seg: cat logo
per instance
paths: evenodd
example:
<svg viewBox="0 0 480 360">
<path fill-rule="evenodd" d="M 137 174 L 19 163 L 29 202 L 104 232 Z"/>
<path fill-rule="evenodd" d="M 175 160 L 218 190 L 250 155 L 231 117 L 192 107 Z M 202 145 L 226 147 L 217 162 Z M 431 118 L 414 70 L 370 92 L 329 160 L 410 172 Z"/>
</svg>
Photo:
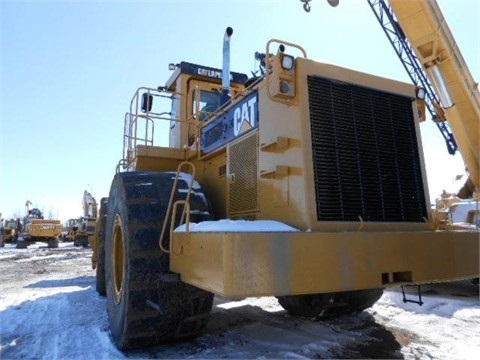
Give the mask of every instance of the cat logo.
<svg viewBox="0 0 480 360">
<path fill-rule="evenodd" d="M 245 133 L 259 126 L 258 105 L 258 93 L 252 92 L 240 101 L 236 103 L 229 109 L 202 128 L 201 137 L 201 148 L 202 152 L 207 153 L 215 150 Z"/>
<path fill-rule="evenodd" d="M 258 114 L 257 105 L 257 98 L 256 93 L 243 100 L 233 111 L 233 121 L 234 135 L 237 136 L 253 128 L 257 127 L 257 112 Z"/>
</svg>

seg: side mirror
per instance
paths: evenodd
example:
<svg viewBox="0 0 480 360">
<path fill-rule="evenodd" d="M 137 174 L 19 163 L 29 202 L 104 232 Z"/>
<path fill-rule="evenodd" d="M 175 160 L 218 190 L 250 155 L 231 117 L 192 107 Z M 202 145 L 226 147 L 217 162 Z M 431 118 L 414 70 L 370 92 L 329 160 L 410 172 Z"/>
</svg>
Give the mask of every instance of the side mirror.
<svg viewBox="0 0 480 360">
<path fill-rule="evenodd" d="M 150 112 L 152 109 L 153 100 L 153 96 L 152 95 L 147 93 L 143 93 L 142 95 L 142 99 L 141 108 L 142 112 L 147 113 L 145 112 Z"/>
</svg>

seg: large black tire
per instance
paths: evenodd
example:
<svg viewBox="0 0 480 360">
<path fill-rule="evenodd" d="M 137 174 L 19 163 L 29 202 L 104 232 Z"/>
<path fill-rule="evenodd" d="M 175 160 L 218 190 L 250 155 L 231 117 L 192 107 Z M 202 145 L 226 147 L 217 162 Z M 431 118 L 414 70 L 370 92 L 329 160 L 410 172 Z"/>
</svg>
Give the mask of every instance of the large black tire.
<svg viewBox="0 0 480 360">
<path fill-rule="evenodd" d="M 123 350 L 147 346 L 180 338 L 195 336 L 206 327 L 213 300 L 213 294 L 183 283 L 173 274 L 169 272 L 169 255 L 160 250 L 158 243 L 175 175 L 175 173 L 131 172 L 117 174 L 112 182 L 109 198 L 106 226 L 105 259 L 107 306 L 112 337 L 119 349 Z M 205 196 L 196 188 L 190 197 L 191 213 L 191 222 L 197 222 L 210 219 L 209 209 Z M 177 199 L 185 199 L 187 184 L 182 179 L 178 185 Z M 169 232 L 167 228 L 165 246 L 168 246 Z"/>
<path fill-rule="evenodd" d="M 372 306 L 383 294 L 383 289 L 370 289 L 368 290 L 362 290 L 341 292 L 321 294 L 293 295 L 289 296 L 281 296 L 277 297 L 280 305 L 292 315 L 299 316 L 321 318 L 349 314 L 362 311 Z"/>
<path fill-rule="evenodd" d="M 28 241 L 24 240 L 17 240 L 16 247 L 18 249 L 26 249 L 28 247 L 29 243 Z"/>
<path fill-rule="evenodd" d="M 87 248 L 89 245 L 88 239 L 88 235 L 83 235 L 76 235 L 74 239 L 74 246 L 80 247 L 81 246 L 85 248 Z"/>
<path fill-rule="evenodd" d="M 89 246 L 89 239 L 88 235 L 84 235 L 86 236 L 82 237 L 81 244 L 82 247 L 84 248 L 88 248 Z"/>
<path fill-rule="evenodd" d="M 96 269 L 96 289 L 100 296 L 106 296 L 105 262 L 105 231 L 106 219 L 108 208 L 108 198 L 102 198 L 100 201 L 100 205 L 99 216 L 97 224 L 98 228 L 97 260 Z"/>
<path fill-rule="evenodd" d="M 56 236 L 55 238 L 50 238 L 47 240 L 48 246 L 48 248 L 58 248 L 59 244 L 59 240 Z"/>
</svg>

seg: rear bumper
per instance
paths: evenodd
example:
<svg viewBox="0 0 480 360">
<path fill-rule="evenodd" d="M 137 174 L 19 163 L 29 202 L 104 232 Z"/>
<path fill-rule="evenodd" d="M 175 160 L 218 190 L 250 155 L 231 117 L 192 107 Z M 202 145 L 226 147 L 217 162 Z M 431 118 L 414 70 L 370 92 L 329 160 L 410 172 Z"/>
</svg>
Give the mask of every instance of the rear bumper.
<svg viewBox="0 0 480 360">
<path fill-rule="evenodd" d="M 479 231 L 417 231 L 413 232 L 355 232 L 333 233 L 305 232 L 175 232 L 171 241 L 170 269 L 179 274 L 184 282 L 225 297 L 272 296 L 329 292 L 397 286 L 411 283 L 415 284 L 478 277 L 479 271 Z"/>
</svg>

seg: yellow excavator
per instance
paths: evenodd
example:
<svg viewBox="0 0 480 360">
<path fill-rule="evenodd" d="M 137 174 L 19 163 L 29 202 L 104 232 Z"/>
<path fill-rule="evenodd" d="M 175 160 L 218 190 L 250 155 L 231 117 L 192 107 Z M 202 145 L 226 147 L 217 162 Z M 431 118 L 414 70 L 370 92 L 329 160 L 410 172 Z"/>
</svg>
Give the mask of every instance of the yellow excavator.
<svg viewBox="0 0 480 360">
<path fill-rule="evenodd" d="M 25 205 L 26 209 L 26 214 L 23 220 L 22 232 L 18 237 L 16 243 L 16 248 L 26 248 L 30 245 L 36 242 L 46 242 L 49 248 L 57 248 L 62 229 L 62 225 L 60 220 L 44 219 L 43 213 L 37 208 L 30 209 L 31 202 L 27 201 Z"/>
<path fill-rule="evenodd" d="M 421 89 L 413 85 L 310 60 L 304 47 L 276 39 L 268 41 L 264 53 L 255 53 L 261 75 L 253 77 L 230 71 L 230 45 L 233 29 L 227 28 L 223 36 L 223 69 L 183 62 L 171 65 L 172 74 L 163 87 L 138 89 L 125 116 L 124 151 L 111 185 L 104 222 L 102 226 L 104 254 L 96 260 L 102 266 L 111 334 L 118 348 L 123 350 L 194 336 L 205 330 L 214 295 L 232 298 L 255 296 L 275 296 L 282 307 L 292 315 L 319 318 L 365 310 L 376 302 L 384 288 L 479 277 L 479 231 L 475 228 L 442 227 L 430 206 L 419 126 L 424 117 L 421 111 L 424 98 Z M 169 146 L 154 146 L 154 128 L 162 122 L 169 122 Z M 157 99 L 171 99 L 170 110 L 156 109 Z M 478 118 L 473 120 L 467 133 L 478 133 Z M 453 108 L 463 102 L 451 92 Z M 418 9 L 419 1 L 410 1 L 410 7 Z M 439 36 L 437 23 L 430 36 Z M 467 147 L 467 160 L 476 157 Z M 419 286 L 418 300 L 404 299 L 422 304 Z M 478 185 L 478 177 L 472 176 L 472 185 Z"/>
</svg>

